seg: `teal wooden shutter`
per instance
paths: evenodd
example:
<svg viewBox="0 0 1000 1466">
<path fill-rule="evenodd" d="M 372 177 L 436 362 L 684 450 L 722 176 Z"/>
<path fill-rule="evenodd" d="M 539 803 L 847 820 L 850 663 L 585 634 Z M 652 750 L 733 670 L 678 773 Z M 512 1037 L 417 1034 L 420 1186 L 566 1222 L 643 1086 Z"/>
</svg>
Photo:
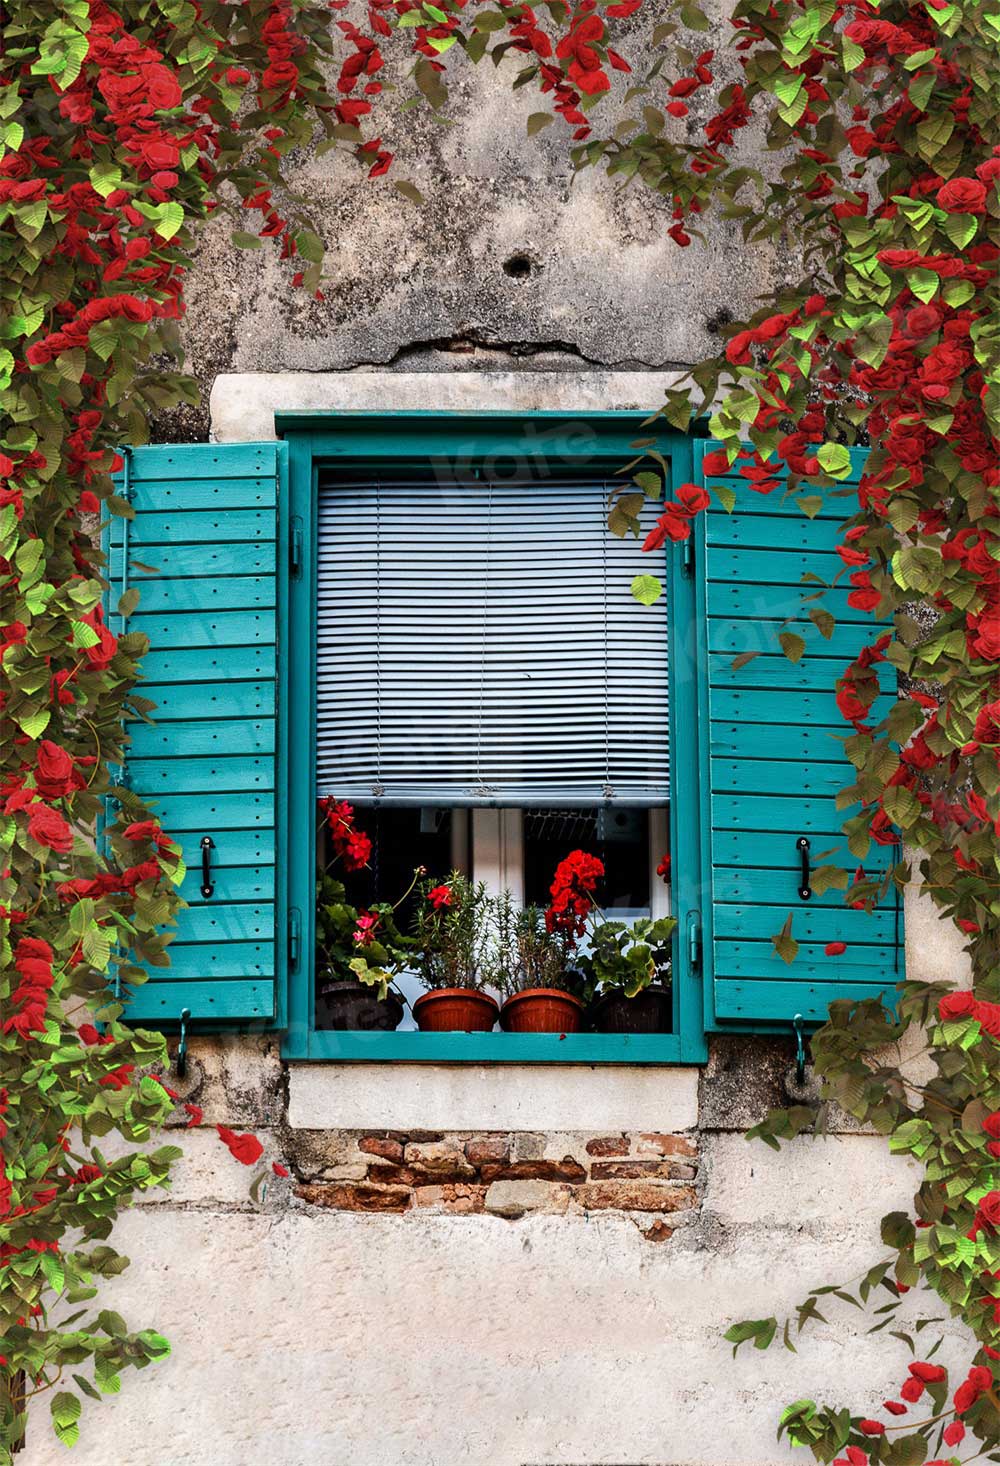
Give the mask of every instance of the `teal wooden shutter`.
<svg viewBox="0 0 1000 1466">
<path fill-rule="evenodd" d="M 844 568 L 835 550 L 853 499 L 826 496 L 823 509 L 811 520 L 782 489 L 759 496 L 736 474 L 709 484 L 727 484 L 737 492 L 737 507 L 731 515 L 716 501 L 700 519 L 700 618 L 707 675 L 703 677 L 701 713 L 709 732 L 702 758 L 702 829 L 708 892 L 703 915 L 706 951 L 705 974 L 712 984 L 708 1013 L 717 1026 L 779 1023 L 800 1014 L 811 1022 L 825 1017 L 830 1000 L 890 994 L 900 975 L 901 914 L 893 891 L 873 914 L 850 909 L 837 889 L 801 901 L 800 837 L 808 838 L 810 863 L 852 865 L 834 796 L 857 778 L 837 738 L 852 732 L 836 708 L 834 682 L 861 647 L 878 637 L 885 625 L 847 606 L 847 575 L 820 601 L 803 605 L 802 597 L 820 589 L 801 582 L 805 571 L 820 575 L 828 584 Z M 810 622 L 798 626 L 808 646 L 797 665 L 784 656 L 777 638 L 787 622 L 806 619 L 808 604 L 825 605 L 837 619 L 832 639 L 824 640 Z M 878 669 L 883 692 L 869 716 L 880 721 L 895 698 L 896 669 L 884 662 Z M 788 964 L 777 954 L 772 941 L 791 912 L 799 954 Z M 885 869 L 894 852 L 874 845 L 863 865 L 867 873 Z M 695 463 L 699 475 L 704 454 L 719 445 L 698 442 Z M 851 483 L 856 481 L 866 454 L 855 452 Z M 827 943 L 846 942 L 843 955 L 825 955 Z M 747 652 L 759 653 L 739 668 L 732 663 Z"/>
<path fill-rule="evenodd" d="M 127 995 L 127 1019 L 175 1024 L 186 1007 L 195 1023 L 228 1024 L 277 1018 L 279 890 L 276 884 L 279 729 L 279 489 L 284 472 L 285 444 L 151 446 L 134 450 L 119 483 L 135 507 L 134 519 L 112 521 L 109 564 L 112 608 L 126 584 L 141 589 L 139 607 L 127 626 L 148 635 L 151 649 L 141 665 L 146 681 L 137 689 L 156 704 L 153 726 L 130 721 L 125 782 L 152 805 L 164 828 L 182 844 L 187 873 L 180 892 L 190 907 L 180 912 L 168 968 L 149 968 L 150 979 Z M 211 898 L 202 895 L 202 839 L 210 837 Z"/>
</svg>

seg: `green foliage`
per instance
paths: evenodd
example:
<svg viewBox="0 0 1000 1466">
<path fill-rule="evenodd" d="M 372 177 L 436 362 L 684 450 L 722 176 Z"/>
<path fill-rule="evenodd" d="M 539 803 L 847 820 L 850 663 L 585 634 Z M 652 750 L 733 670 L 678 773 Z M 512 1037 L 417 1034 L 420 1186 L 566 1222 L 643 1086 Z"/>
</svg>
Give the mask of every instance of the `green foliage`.
<svg viewBox="0 0 1000 1466">
<path fill-rule="evenodd" d="M 612 991 L 621 991 L 630 999 L 654 982 L 669 986 L 671 979 L 671 938 L 677 924 L 675 917 L 640 919 L 633 923 L 614 921 L 598 921 L 593 924 L 589 934 L 589 950 L 579 958 L 579 965 L 586 979 L 588 997 L 604 995 Z"/>
</svg>

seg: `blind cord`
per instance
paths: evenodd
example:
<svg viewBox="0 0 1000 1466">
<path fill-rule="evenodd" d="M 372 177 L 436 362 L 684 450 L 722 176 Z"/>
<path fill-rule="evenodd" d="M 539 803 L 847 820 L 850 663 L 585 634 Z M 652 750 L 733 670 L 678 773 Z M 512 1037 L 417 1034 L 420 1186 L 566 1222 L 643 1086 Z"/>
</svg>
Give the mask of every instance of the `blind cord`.
<svg viewBox="0 0 1000 1466">
<path fill-rule="evenodd" d="M 604 655 L 604 722 L 605 744 L 605 783 L 604 794 L 606 799 L 612 799 L 614 795 L 611 779 L 610 740 L 610 639 L 608 582 L 609 578 L 608 563 L 608 543 L 609 531 L 606 526 L 604 512 L 604 499 L 600 505 L 600 510 L 598 530 L 601 537 L 602 559 Z M 605 492 L 609 487 L 605 484 Z"/>
<path fill-rule="evenodd" d="M 371 791 L 375 798 L 379 798 L 385 793 L 382 778 L 382 679 L 381 605 L 382 583 L 381 536 L 381 514 L 382 510 L 381 481 L 380 477 L 375 480 L 375 548 L 376 552 L 375 597 L 375 685 L 376 719 L 375 780 Z"/>
<path fill-rule="evenodd" d="M 479 705 L 477 725 L 476 762 L 475 776 L 477 797 L 485 797 L 486 793 L 481 768 L 487 668 L 488 639 L 489 594 L 492 559 L 493 505 L 493 483 L 491 478 L 487 485 L 486 562 L 484 577 Z"/>
</svg>

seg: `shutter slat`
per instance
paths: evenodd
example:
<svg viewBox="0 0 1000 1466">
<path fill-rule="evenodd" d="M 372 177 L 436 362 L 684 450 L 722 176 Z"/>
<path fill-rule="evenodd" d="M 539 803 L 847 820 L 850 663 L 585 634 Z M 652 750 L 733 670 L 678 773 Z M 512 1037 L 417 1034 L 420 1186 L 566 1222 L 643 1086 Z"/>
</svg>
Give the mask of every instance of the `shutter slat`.
<svg viewBox="0 0 1000 1466">
<path fill-rule="evenodd" d="M 179 891 L 189 907 L 179 910 L 167 968 L 147 968 L 149 981 L 130 991 L 125 1017 L 145 1023 L 176 1023 L 185 1007 L 195 1025 L 213 1025 L 272 1020 L 276 1014 L 277 913 L 276 856 L 278 477 L 286 448 L 270 445 L 190 445 L 137 449 L 131 454 L 130 482 L 136 514 L 129 526 L 129 583 L 140 590 L 140 604 L 128 628 L 148 635 L 151 645 L 138 692 L 157 704 L 152 725 L 129 720 L 126 774 L 132 790 L 151 802 L 166 831 L 180 842 L 187 870 Z M 113 613 L 122 571 L 122 520 L 114 520 L 109 535 L 109 610 Z M 211 835 L 212 898 L 201 896 L 201 838 Z"/>
<path fill-rule="evenodd" d="M 617 541 L 606 530 L 609 484 L 552 478 L 532 484 L 441 483 L 414 475 L 383 483 L 321 481 L 318 516 L 317 781 L 318 793 L 410 803 L 598 803 L 609 797 L 626 804 L 663 804 L 669 795 L 666 609 L 639 607 L 629 591 L 634 575 L 657 570 L 635 540 Z"/>
<path fill-rule="evenodd" d="M 709 728 L 708 788 L 703 791 L 710 877 L 710 962 L 715 1020 L 720 1025 L 789 1023 L 797 1013 L 813 1023 L 826 1017 L 829 1003 L 838 997 L 890 997 L 902 962 L 898 944 L 903 922 L 891 887 L 874 913 L 853 910 L 838 889 L 802 902 L 799 836 L 810 839 L 810 868 L 832 863 L 852 870 L 860 863 L 848 851 L 841 822 L 861 806 L 838 812 L 835 795 L 856 783 L 857 774 L 843 754 L 843 740 L 853 732 L 837 709 L 834 683 L 858 652 L 885 631 L 886 625 L 849 607 L 843 586 L 807 601 L 820 587 L 802 583 L 803 573 L 817 574 L 829 581 L 845 569 L 835 551 L 853 501 L 827 497 L 818 517 L 807 518 L 791 498 L 756 496 L 734 476 L 738 502 L 732 516 L 713 504 L 698 526 L 704 559 Z M 885 662 L 875 668 L 882 689 L 866 720 L 874 725 L 888 714 L 896 697 L 896 670 Z M 791 964 L 779 957 L 773 942 L 790 914 L 799 950 Z M 777 639 L 783 629 L 798 631 L 808 645 L 797 665 L 782 655 Z M 863 865 L 869 875 L 883 874 L 895 859 L 891 848 L 873 846 Z M 810 605 L 830 611 L 837 621 L 829 642 L 807 618 Z M 760 653 L 735 670 L 732 659 L 747 651 Z M 829 942 L 846 942 L 844 954 L 827 957 Z M 715 445 L 698 444 L 695 464 Z M 854 453 L 854 474 L 860 475 L 864 454 Z"/>
</svg>

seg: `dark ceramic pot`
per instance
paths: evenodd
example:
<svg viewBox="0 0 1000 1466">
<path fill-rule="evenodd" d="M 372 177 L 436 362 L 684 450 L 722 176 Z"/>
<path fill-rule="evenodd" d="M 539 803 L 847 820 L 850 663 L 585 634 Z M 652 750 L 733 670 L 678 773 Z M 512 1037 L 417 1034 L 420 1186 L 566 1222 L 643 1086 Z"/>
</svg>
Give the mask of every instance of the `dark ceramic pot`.
<svg viewBox="0 0 1000 1466">
<path fill-rule="evenodd" d="M 621 990 L 612 990 L 596 999 L 590 1009 L 590 1017 L 595 1029 L 603 1033 L 636 1034 L 664 1033 L 672 1031 L 672 996 L 671 989 L 653 984 L 629 999 Z"/>
<path fill-rule="evenodd" d="M 424 993 L 413 1003 L 412 1012 L 420 1030 L 427 1032 L 491 1032 L 500 1013 L 497 1002 L 489 995 L 470 988 L 443 988 Z"/>
<path fill-rule="evenodd" d="M 397 997 L 390 991 L 384 999 L 379 1000 L 376 990 L 357 981 L 328 981 L 321 986 L 316 1000 L 316 1023 L 319 1030 L 388 1031 L 395 1030 L 403 1016 L 403 1006 Z"/>
</svg>

